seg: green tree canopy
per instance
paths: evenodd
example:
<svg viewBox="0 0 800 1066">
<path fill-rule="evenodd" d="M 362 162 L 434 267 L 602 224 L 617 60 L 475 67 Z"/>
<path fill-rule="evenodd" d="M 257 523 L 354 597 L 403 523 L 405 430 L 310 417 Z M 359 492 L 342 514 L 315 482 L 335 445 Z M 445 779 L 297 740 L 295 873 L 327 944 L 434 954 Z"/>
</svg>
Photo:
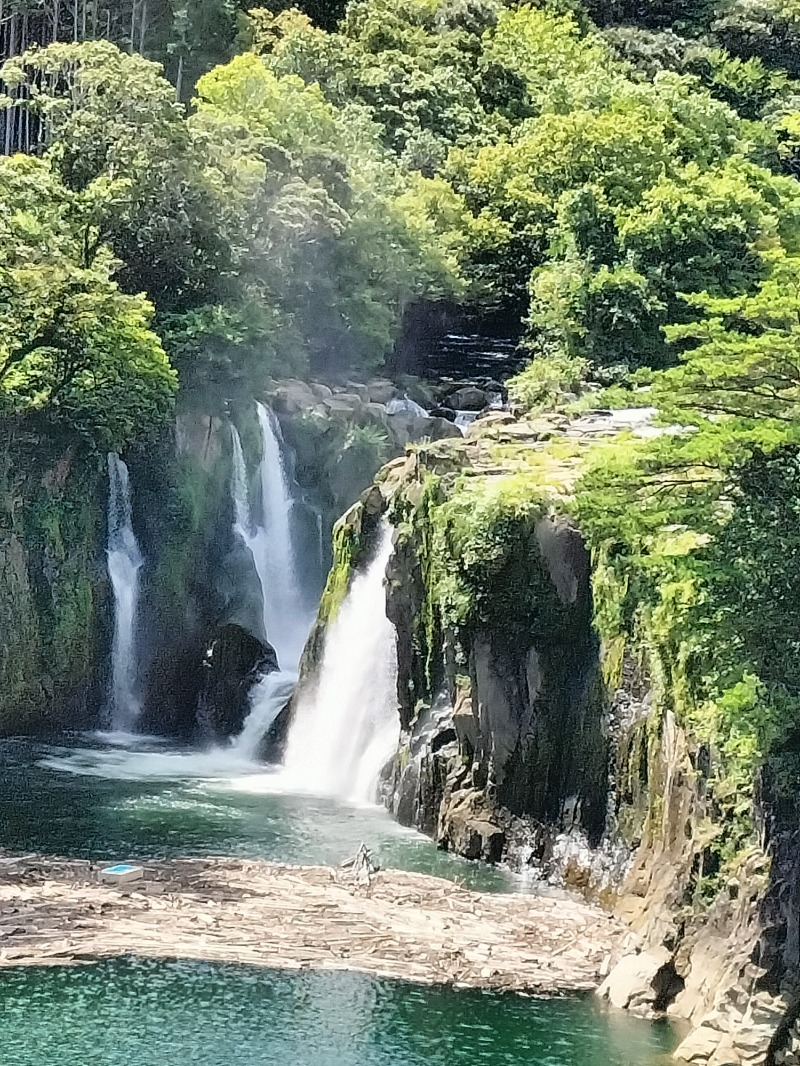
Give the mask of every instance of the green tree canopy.
<svg viewBox="0 0 800 1066">
<path fill-rule="evenodd" d="M 74 195 L 64 188 L 46 164 L 30 157 L 17 156 L 0 161 L 0 241 L 5 252 L 0 269 L 0 410 L 7 415 L 25 415 L 38 412 L 80 434 L 90 445 L 107 451 L 159 429 L 170 415 L 177 380 L 157 337 L 150 328 L 152 309 L 143 297 L 123 295 L 111 277 L 115 261 L 106 247 L 95 247 L 87 257 L 86 229 L 75 210 Z"/>
</svg>

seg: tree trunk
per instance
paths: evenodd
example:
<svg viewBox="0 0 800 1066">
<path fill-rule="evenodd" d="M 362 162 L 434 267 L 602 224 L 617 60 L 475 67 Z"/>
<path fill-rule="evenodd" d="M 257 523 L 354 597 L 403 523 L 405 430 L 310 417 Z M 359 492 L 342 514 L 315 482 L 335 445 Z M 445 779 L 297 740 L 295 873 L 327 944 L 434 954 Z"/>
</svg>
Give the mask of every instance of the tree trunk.
<svg viewBox="0 0 800 1066">
<path fill-rule="evenodd" d="M 13 105 L 5 111 L 6 121 L 4 135 L 4 155 L 10 155 L 15 146 L 14 141 L 14 133 L 17 109 L 16 105 Z M 14 57 L 17 53 L 17 13 L 12 13 L 9 25 L 8 57 Z M 15 95 L 18 99 L 19 90 L 16 90 Z"/>
<path fill-rule="evenodd" d="M 178 69 L 176 83 L 176 100 L 180 103 L 182 96 L 183 72 L 184 62 L 183 54 L 179 55 Z"/>
<path fill-rule="evenodd" d="M 142 6 L 140 20 L 139 47 L 139 54 L 144 55 L 147 19 L 147 0 L 142 0 Z"/>
</svg>

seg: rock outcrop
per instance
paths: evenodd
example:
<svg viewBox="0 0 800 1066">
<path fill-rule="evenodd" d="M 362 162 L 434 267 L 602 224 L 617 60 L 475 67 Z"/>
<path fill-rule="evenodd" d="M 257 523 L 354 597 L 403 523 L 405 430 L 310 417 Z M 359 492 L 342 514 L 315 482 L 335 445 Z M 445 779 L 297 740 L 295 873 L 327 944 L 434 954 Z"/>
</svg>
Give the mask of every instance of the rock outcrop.
<svg viewBox="0 0 800 1066">
<path fill-rule="evenodd" d="M 578 528 L 570 519 L 570 495 L 586 444 L 618 430 L 625 414 L 596 412 L 574 421 L 553 417 L 524 423 L 492 418 L 475 422 L 466 439 L 425 444 L 386 466 L 340 530 L 334 586 L 345 587 L 378 513 L 385 513 L 395 525 L 395 552 L 388 571 L 387 611 L 397 631 L 401 743 L 383 778 L 384 800 L 400 821 L 432 835 L 442 846 L 472 858 L 510 863 L 589 894 L 624 918 L 630 930 L 622 957 L 608 975 L 602 993 L 614 1006 L 651 1016 L 673 1016 L 691 1023 L 677 1057 L 707 1066 L 794 1062 L 800 1029 L 798 835 L 761 816 L 762 834 L 720 883 L 708 846 L 716 830 L 711 779 L 714 753 L 694 737 L 664 694 L 666 683 L 681 683 L 677 664 L 663 664 L 644 627 L 638 644 L 613 626 L 614 578 L 600 552 L 591 557 Z M 633 432 L 650 432 L 639 411 L 630 425 Z M 760 798 L 761 812 L 770 810 L 766 788 Z"/>
<path fill-rule="evenodd" d="M 199 714 L 200 724 L 208 738 L 216 740 L 227 739 L 239 733 L 250 708 L 250 696 L 252 687 L 261 676 L 278 670 L 279 666 L 274 649 L 237 625 L 228 623 L 216 633 L 207 650 L 204 660 L 204 682 L 199 701 Z"/>
</svg>

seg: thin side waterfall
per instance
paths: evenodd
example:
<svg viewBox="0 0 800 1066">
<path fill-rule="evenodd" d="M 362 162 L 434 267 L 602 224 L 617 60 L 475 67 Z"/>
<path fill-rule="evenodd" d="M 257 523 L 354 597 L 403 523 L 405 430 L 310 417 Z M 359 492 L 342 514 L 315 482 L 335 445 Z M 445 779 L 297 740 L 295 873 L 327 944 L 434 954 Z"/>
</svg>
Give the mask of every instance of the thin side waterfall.
<svg viewBox="0 0 800 1066">
<path fill-rule="evenodd" d="M 114 596 L 114 632 L 112 648 L 112 667 L 108 706 L 109 724 L 114 731 L 129 732 L 134 727 L 141 709 L 138 687 L 136 652 L 136 619 L 139 590 L 139 574 L 143 559 L 133 531 L 129 476 L 127 466 L 116 453 L 108 453 L 109 481 L 107 563 Z"/>
<path fill-rule="evenodd" d="M 264 630 L 267 638 L 275 649 L 281 666 L 289 670 L 296 669 L 307 634 L 310 620 L 299 589 L 298 566 L 293 544 L 291 519 L 293 504 L 290 481 L 285 466 L 282 438 L 277 420 L 266 406 L 258 402 L 257 411 L 261 434 L 262 452 L 258 470 L 260 499 L 254 508 L 248 490 L 248 477 L 240 438 L 235 426 L 231 427 L 233 452 L 232 493 L 234 508 L 234 529 L 251 553 L 261 588 Z"/>
<path fill-rule="evenodd" d="M 327 632 L 317 684 L 302 694 L 288 738 L 284 770 L 285 785 L 295 791 L 327 795 L 362 802 L 375 802 L 380 771 L 396 749 L 399 733 L 396 639 L 395 628 L 386 616 L 384 578 L 393 547 L 391 526 L 383 530 L 377 554 L 364 572 L 356 576 L 338 614 Z"/>
</svg>

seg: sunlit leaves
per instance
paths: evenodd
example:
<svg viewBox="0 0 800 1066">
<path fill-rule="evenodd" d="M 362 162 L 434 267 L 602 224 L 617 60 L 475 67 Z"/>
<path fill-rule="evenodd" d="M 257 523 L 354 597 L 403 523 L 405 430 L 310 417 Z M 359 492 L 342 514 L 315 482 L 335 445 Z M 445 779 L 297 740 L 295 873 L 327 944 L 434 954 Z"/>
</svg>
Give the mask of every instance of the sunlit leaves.
<svg viewBox="0 0 800 1066">
<path fill-rule="evenodd" d="M 121 447 L 136 436 L 146 436 L 161 427 L 170 415 L 177 380 L 157 337 L 151 330 L 152 309 L 143 297 L 123 295 L 111 278 L 114 262 L 107 249 L 98 246 L 90 260 L 86 259 L 86 230 L 80 223 L 80 214 L 72 210 L 74 197 L 43 162 L 18 155 L 0 163 L 0 239 L 5 253 L 0 269 L 0 412 L 22 415 L 38 412 L 78 433 L 90 446 L 105 449 Z"/>
</svg>

